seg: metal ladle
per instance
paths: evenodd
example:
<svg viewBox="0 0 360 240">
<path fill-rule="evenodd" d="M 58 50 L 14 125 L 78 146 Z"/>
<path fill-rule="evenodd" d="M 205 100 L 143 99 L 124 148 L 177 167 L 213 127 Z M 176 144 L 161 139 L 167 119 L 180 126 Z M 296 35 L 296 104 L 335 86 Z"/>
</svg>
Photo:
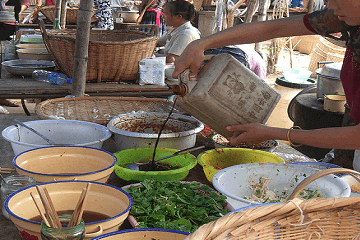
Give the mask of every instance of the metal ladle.
<svg viewBox="0 0 360 240">
<path fill-rule="evenodd" d="M 42 138 L 46 141 L 51 145 L 56 145 L 56 143 L 44 136 L 38 132 L 34 129 L 28 126 L 20 121 L 16 119 L 13 119 L 13 121 L 22 126 L 33 132 Z"/>
<path fill-rule="evenodd" d="M 193 151 L 205 148 L 210 149 L 215 148 L 214 143 L 207 143 L 202 146 L 193 147 L 181 150 L 171 155 L 166 156 L 158 159 L 153 160 L 155 161 L 141 162 L 134 162 L 126 165 L 125 168 L 131 169 L 132 170 L 139 171 L 139 166 L 144 165 L 146 165 L 152 162 L 154 162 L 154 163 L 162 160 L 176 156 Z"/>
</svg>

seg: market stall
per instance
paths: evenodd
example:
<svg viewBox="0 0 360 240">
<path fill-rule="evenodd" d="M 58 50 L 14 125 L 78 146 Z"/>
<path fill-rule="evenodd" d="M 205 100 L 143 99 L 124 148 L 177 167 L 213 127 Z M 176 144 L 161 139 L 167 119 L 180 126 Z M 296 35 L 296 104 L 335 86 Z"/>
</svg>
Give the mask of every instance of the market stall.
<svg viewBox="0 0 360 240">
<path fill-rule="evenodd" d="M 278 147 L 273 152 L 283 156 L 287 156 L 288 161 L 313 161 L 291 147 L 281 142 L 280 141 Z M 15 240 L 19 240 L 23 238 L 21 238 L 17 229 L 13 223 L 2 215 L 0 215 L 0 232 L 6 232 L 8 238 Z M 0 152 L 1 154 L 0 163 L 1 167 L 13 167 L 11 160 L 14 156 L 10 143 L 5 140 L 1 137 L 0 142 L 3 147 Z M 207 179 L 201 165 L 198 165 L 191 169 L 188 175 L 185 179 L 185 181 L 196 181 L 209 186 L 213 187 L 211 183 Z M 122 180 L 114 173 L 112 173 L 108 181 L 108 184 L 118 187 L 123 187 L 133 182 L 131 182 Z M 0 123 L 1 123 L 0 129 L 1 131 L 7 127 L 13 124 L 13 116 L 2 115 Z M 116 146 L 114 140 L 111 138 L 104 142 L 103 149 L 110 152 L 116 152 Z M 40 119 L 36 116 L 16 116 L 17 119 L 23 122 L 36 120 Z M 198 146 L 209 140 L 201 134 L 197 134 L 197 141 L 196 145 Z M 128 222 L 124 222 L 124 227 L 133 228 Z M 199 150 L 192 153 L 195 155 L 200 154 L 203 150 Z"/>
</svg>

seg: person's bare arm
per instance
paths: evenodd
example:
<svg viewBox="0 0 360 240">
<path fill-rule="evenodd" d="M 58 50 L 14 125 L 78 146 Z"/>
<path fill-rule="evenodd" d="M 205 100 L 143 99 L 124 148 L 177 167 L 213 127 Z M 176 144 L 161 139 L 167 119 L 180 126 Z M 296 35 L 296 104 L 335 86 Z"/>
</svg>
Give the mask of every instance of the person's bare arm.
<svg viewBox="0 0 360 240">
<path fill-rule="evenodd" d="M 255 43 L 275 38 L 282 37 L 291 36 L 308 35 L 313 33 L 306 28 L 303 22 L 303 16 L 292 17 L 269 21 L 264 21 L 245 24 L 241 24 L 235 27 L 227 29 L 199 40 L 194 41 L 188 45 L 184 51 L 175 63 L 175 68 L 173 76 L 175 78 L 186 69 L 190 69 L 193 75 L 196 77 L 203 60 L 204 55 L 203 52 L 208 49 L 231 45 L 250 43 Z"/>
<path fill-rule="evenodd" d="M 288 134 L 289 129 L 282 128 L 270 127 L 260 124 L 248 124 L 228 126 L 227 130 L 231 132 L 236 132 L 238 135 L 231 138 L 230 141 L 232 145 L 237 145 L 241 143 L 253 144 L 272 139 L 289 141 L 288 136 L 290 137 L 291 142 L 321 148 L 352 149 L 360 149 L 360 125 L 345 127 L 327 128 L 311 130 L 305 130 L 291 129 L 289 136 Z"/>
</svg>

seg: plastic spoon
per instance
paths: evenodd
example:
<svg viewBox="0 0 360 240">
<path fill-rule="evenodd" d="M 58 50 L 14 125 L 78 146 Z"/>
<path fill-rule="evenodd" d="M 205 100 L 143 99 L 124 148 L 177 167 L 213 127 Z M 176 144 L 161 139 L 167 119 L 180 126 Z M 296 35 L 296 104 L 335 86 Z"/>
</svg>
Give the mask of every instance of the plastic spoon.
<svg viewBox="0 0 360 240">
<path fill-rule="evenodd" d="M 158 159 L 155 159 L 154 162 L 156 162 L 182 154 L 197 150 L 205 148 L 210 149 L 215 148 L 214 144 L 212 143 L 208 143 L 204 145 L 203 146 L 193 147 L 181 150 L 171 155 L 166 156 Z M 146 162 L 134 162 L 126 165 L 125 167 L 132 170 L 139 171 L 139 166 L 148 164 L 152 162 L 153 161 L 150 161 Z"/>
<path fill-rule="evenodd" d="M 36 134 L 45 140 L 50 144 L 52 145 L 56 145 L 56 143 L 44 136 L 32 128 L 26 125 L 20 121 L 16 119 L 13 119 L 13 121 L 22 126 L 28 129 Z"/>
</svg>

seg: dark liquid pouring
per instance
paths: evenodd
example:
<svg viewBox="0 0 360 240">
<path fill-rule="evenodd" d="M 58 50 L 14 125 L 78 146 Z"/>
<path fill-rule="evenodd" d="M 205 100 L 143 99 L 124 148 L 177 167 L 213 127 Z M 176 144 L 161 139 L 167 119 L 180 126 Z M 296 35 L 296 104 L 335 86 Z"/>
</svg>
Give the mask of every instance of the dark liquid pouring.
<svg viewBox="0 0 360 240">
<path fill-rule="evenodd" d="M 175 106 L 177 98 L 177 96 L 175 96 L 173 104 L 168 116 L 167 117 L 160 129 L 159 132 L 157 139 L 155 143 L 152 159 L 152 160 L 148 165 L 144 165 L 143 168 L 139 168 L 140 171 L 165 171 L 169 170 L 170 165 L 166 164 L 169 166 L 162 167 L 162 165 L 154 161 L 155 159 L 156 151 L 160 138 L 162 132 L 165 127 L 167 122 L 170 118 Z"/>
</svg>

